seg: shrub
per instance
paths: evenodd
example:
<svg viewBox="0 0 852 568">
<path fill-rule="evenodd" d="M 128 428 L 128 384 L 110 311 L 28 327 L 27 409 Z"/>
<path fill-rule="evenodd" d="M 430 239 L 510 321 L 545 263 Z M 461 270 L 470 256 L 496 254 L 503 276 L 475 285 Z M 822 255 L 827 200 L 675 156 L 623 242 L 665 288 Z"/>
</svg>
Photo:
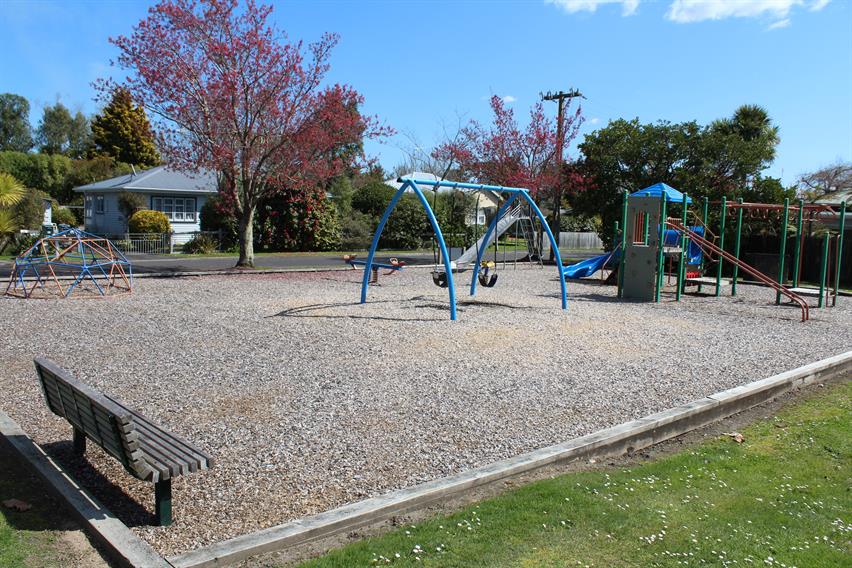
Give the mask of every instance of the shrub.
<svg viewBox="0 0 852 568">
<path fill-rule="evenodd" d="M 385 248 L 409 250 L 419 248 L 423 241 L 424 236 L 428 234 L 431 228 L 424 210 L 417 198 L 411 195 L 405 195 L 397 204 L 387 223 L 381 238 L 381 246 Z"/>
<path fill-rule="evenodd" d="M 40 239 L 38 235 L 22 234 L 18 233 L 13 236 L 11 240 L 10 249 L 11 254 L 19 256 L 31 247 Z"/>
<path fill-rule="evenodd" d="M 194 238 L 183 245 L 182 251 L 186 254 L 210 254 L 216 252 L 218 248 L 217 241 L 211 236 L 204 234 L 197 234 Z"/>
<path fill-rule="evenodd" d="M 381 216 L 387 206 L 393 197 L 396 190 L 380 181 L 376 181 L 368 184 L 356 191 L 353 195 L 351 201 L 352 208 L 366 214 L 378 217 Z"/>
<path fill-rule="evenodd" d="M 139 210 L 130 219 L 128 225 L 129 232 L 133 233 L 150 234 L 156 234 L 169 233 L 171 229 L 168 218 L 165 213 L 159 211 L 147 210 Z"/>
<path fill-rule="evenodd" d="M 16 204 L 12 210 L 15 216 L 15 220 L 19 228 L 31 230 L 40 230 L 44 216 L 44 212 L 43 199 L 50 197 L 43 192 L 33 189 L 27 189 L 23 198 Z"/>
<path fill-rule="evenodd" d="M 61 224 L 73 227 L 77 226 L 77 218 L 71 210 L 65 207 L 57 207 L 53 209 L 52 218 L 53 223 L 59 225 Z"/>
<path fill-rule="evenodd" d="M 330 201 L 326 201 L 323 205 L 322 211 L 319 214 L 313 232 L 309 237 L 309 245 L 311 250 L 322 251 L 328 251 L 335 250 L 339 247 L 341 240 L 341 232 L 338 217 L 337 209 L 334 203 Z"/>
<path fill-rule="evenodd" d="M 369 248 L 376 223 L 376 220 L 372 217 L 356 210 L 351 210 L 349 215 L 341 219 L 340 227 L 341 237 L 341 246 L 342 250 L 365 250 Z"/>
</svg>

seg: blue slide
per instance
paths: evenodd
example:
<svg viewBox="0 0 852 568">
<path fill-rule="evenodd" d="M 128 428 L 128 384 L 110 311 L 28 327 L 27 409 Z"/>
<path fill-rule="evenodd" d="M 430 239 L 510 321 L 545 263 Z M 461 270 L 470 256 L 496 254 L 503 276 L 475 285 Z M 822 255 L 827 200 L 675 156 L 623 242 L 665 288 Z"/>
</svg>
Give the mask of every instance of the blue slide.
<svg viewBox="0 0 852 568">
<path fill-rule="evenodd" d="M 578 263 L 566 266 L 562 270 L 563 278 L 576 279 L 591 276 L 603 267 L 611 257 L 616 258 L 613 254 L 608 252 L 602 255 L 587 259 Z"/>
</svg>

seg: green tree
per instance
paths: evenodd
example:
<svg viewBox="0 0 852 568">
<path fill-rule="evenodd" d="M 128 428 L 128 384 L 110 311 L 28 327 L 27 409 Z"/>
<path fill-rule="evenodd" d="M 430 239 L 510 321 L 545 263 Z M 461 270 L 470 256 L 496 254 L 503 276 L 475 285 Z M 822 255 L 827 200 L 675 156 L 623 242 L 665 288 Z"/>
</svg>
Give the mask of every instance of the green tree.
<svg viewBox="0 0 852 568">
<path fill-rule="evenodd" d="M 26 98 L 15 94 L 5 93 L 0 95 L 0 151 L 7 150 L 25 152 L 29 151 L 33 145 L 33 139 L 31 126 L 29 122 L 30 105 Z"/>
<path fill-rule="evenodd" d="M 73 158 L 82 158 L 85 154 L 90 142 L 90 132 L 88 119 L 80 112 L 72 116 L 69 110 L 60 101 L 53 106 L 45 107 L 43 115 L 36 132 L 36 138 L 41 152 L 48 154 L 64 154 Z"/>
<path fill-rule="evenodd" d="M 78 111 L 72 118 L 68 131 L 68 146 L 65 152 L 66 155 L 74 159 L 78 159 L 85 158 L 91 146 L 92 141 L 91 136 L 91 129 L 89 119 L 82 113 Z"/>
<path fill-rule="evenodd" d="M 0 172 L 5 172 L 15 177 L 26 187 L 40 190 L 45 192 L 62 203 L 67 203 L 71 196 L 70 188 L 68 186 L 68 176 L 72 173 L 73 161 L 66 156 L 60 155 L 37 154 L 7 151 L 9 152 L 0 152 Z M 86 178 L 85 183 L 90 183 L 91 179 Z"/>
<path fill-rule="evenodd" d="M 778 139 L 778 132 L 763 108 L 748 105 L 738 108 L 731 118 L 717 120 L 704 128 L 694 121 L 675 124 L 663 121 L 651 124 L 642 124 L 636 119 L 629 121 L 621 119 L 610 122 L 606 127 L 587 135 L 579 147 L 584 157 L 578 168 L 584 178 L 583 190 L 575 193 L 571 200 L 576 212 L 590 216 L 601 215 L 601 238 L 607 243 L 611 241 L 613 224 L 620 216 L 621 195 L 625 191 L 632 192 L 658 182 L 664 182 L 696 197 L 707 197 L 714 200 L 724 196 L 730 199 L 748 194 L 762 199 L 776 201 L 788 192 L 771 178 L 762 178 L 761 173 L 773 160 Z"/>
<path fill-rule="evenodd" d="M 117 161 L 145 167 L 157 166 L 160 162 L 160 157 L 155 146 L 151 126 L 143 107 L 134 104 L 129 91 L 123 88 L 117 88 L 113 93 L 110 101 L 92 121 L 92 135 L 94 146 L 94 153 L 114 157 Z"/>
</svg>

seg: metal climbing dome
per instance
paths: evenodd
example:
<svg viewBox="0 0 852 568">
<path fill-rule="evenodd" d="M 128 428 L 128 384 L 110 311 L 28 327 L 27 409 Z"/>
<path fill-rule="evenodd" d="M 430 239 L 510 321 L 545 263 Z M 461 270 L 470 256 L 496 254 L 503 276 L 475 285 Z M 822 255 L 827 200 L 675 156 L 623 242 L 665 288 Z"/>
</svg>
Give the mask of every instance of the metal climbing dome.
<svg viewBox="0 0 852 568">
<path fill-rule="evenodd" d="M 125 256 L 110 240 L 75 228 L 71 228 L 43 238 L 16 258 L 5 294 L 26 298 L 35 297 L 67 297 L 77 289 L 78 294 L 84 292 L 105 296 L 113 290 L 131 293 L 133 280 L 131 264 Z"/>
</svg>

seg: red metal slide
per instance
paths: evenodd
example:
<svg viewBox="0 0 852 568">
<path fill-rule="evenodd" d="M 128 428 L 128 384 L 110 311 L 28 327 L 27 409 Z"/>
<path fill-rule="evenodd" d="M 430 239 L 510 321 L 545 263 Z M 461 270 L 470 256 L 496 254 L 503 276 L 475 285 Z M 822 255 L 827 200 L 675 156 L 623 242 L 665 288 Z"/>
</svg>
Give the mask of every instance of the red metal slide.
<svg viewBox="0 0 852 568">
<path fill-rule="evenodd" d="M 802 322 L 809 320 L 809 307 L 806 301 L 801 297 L 751 266 L 747 264 L 721 249 L 700 235 L 683 226 L 680 221 L 671 218 L 666 221 L 666 225 L 671 228 L 684 233 L 704 251 L 709 256 L 715 255 L 734 265 L 738 266 L 741 270 L 787 297 L 802 309 Z"/>
</svg>

